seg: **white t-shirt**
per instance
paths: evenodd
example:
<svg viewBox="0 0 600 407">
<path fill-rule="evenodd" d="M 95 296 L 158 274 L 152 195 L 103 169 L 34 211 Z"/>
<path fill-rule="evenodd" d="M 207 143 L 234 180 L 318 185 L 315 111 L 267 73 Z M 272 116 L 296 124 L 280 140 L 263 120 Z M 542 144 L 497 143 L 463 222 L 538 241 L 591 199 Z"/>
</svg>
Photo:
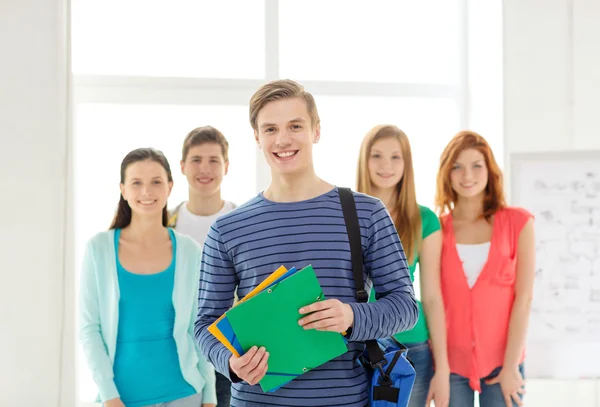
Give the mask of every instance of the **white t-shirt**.
<svg viewBox="0 0 600 407">
<path fill-rule="evenodd" d="M 487 243 L 475 244 L 456 244 L 457 249 L 469 287 L 473 288 L 477 280 L 487 261 L 491 242 L 485 242 Z"/>
<path fill-rule="evenodd" d="M 202 248 L 211 226 L 218 217 L 234 209 L 236 205 L 228 201 L 224 201 L 223 207 L 215 214 L 207 216 L 199 216 L 190 212 L 187 207 L 187 202 L 183 203 L 180 207 L 175 228 L 178 232 L 191 237 L 199 243 Z"/>
</svg>

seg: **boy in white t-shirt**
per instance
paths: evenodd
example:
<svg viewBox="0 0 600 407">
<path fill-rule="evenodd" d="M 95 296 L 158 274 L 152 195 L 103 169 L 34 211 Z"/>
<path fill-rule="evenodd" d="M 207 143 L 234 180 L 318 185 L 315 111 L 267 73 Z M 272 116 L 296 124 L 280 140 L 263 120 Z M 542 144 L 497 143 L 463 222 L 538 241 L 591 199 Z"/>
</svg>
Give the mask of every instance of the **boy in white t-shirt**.
<svg viewBox="0 0 600 407">
<path fill-rule="evenodd" d="M 169 214 L 169 226 L 175 229 L 179 232 L 190 236 L 203 246 L 211 226 L 218 217 L 234 209 L 236 205 L 221 198 L 221 183 L 228 170 L 228 142 L 221 132 L 209 125 L 192 130 L 185 138 L 182 150 L 181 171 L 186 176 L 189 187 L 189 200 L 181 203 Z M 216 372 L 217 406 L 230 406 L 230 388 L 231 384 L 226 377 Z"/>
</svg>

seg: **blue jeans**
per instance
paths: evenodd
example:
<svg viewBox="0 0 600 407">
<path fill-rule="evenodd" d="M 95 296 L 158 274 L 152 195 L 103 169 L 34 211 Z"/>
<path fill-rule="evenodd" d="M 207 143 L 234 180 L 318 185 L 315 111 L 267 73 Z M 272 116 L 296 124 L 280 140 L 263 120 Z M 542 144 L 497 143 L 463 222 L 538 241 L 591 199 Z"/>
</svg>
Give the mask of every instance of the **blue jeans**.
<svg viewBox="0 0 600 407">
<path fill-rule="evenodd" d="M 408 407 L 424 407 L 432 378 L 434 373 L 432 353 L 431 352 L 428 341 L 422 342 L 405 344 L 408 349 L 408 358 L 412 361 L 416 373 L 415 380 L 411 394 Z"/>
<path fill-rule="evenodd" d="M 219 373 L 215 371 L 216 377 L 216 383 L 217 403 L 218 407 L 230 407 L 231 391 L 231 383 L 226 377 Z"/>
<path fill-rule="evenodd" d="M 450 376 L 450 402 L 449 407 L 469 407 L 474 405 L 474 392 L 469 385 L 469 379 L 453 373 Z M 490 375 L 480 380 L 481 392 L 479 396 L 479 401 L 480 407 L 507 407 L 499 384 L 489 385 L 485 384 L 485 380 L 491 379 L 499 374 L 501 366 L 492 371 Z M 523 363 L 518 367 L 524 378 Z M 513 401 L 513 407 L 517 407 L 517 404 Z"/>
</svg>

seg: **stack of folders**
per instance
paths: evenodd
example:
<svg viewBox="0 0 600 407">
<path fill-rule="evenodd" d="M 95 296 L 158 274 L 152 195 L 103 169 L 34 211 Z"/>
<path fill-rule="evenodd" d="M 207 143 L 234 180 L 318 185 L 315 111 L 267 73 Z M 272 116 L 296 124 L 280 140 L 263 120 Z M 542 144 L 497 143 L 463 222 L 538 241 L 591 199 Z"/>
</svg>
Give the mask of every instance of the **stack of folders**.
<svg viewBox="0 0 600 407">
<path fill-rule="evenodd" d="M 260 383 L 263 392 L 273 392 L 295 378 L 347 352 L 346 340 L 340 333 L 320 331 L 313 329 L 306 330 L 297 323 L 302 316 L 299 312 L 300 308 L 325 299 L 323 292 L 311 265 L 298 271 L 294 268 L 289 270 L 281 266 L 210 326 L 208 330 L 236 356 L 241 356 L 253 346 L 264 347 L 269 352 L 268 371 Z"/>
</svg>

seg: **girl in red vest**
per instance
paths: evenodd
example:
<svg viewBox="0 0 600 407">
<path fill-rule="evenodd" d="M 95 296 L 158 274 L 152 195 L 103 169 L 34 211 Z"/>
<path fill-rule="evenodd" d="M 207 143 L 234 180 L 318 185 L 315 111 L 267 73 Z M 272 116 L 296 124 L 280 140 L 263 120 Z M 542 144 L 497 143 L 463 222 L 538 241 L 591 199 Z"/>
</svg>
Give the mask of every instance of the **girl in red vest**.
<svg viewBox="0 0 600 407">
<path fill-rule="evenodd" d="M 504 407 L 521 406 L 524 389 L 523 363 L 526 332 L 533 293 L 535 250 L 533 216 L 524 209 L 506 206 L 504 198 L 501 172 L 486 140 L 475 132 L 462 131 L 452 139 L 442 154 L 437 179 L 436 204 L 441 215 L 443 238 L 441 261 L 441 282 L 446 316 L 448 351 L 450 371 L 450 407 L 474 406 L 474 390 L 479 392 L 480 407 Z"/>
</svg>

